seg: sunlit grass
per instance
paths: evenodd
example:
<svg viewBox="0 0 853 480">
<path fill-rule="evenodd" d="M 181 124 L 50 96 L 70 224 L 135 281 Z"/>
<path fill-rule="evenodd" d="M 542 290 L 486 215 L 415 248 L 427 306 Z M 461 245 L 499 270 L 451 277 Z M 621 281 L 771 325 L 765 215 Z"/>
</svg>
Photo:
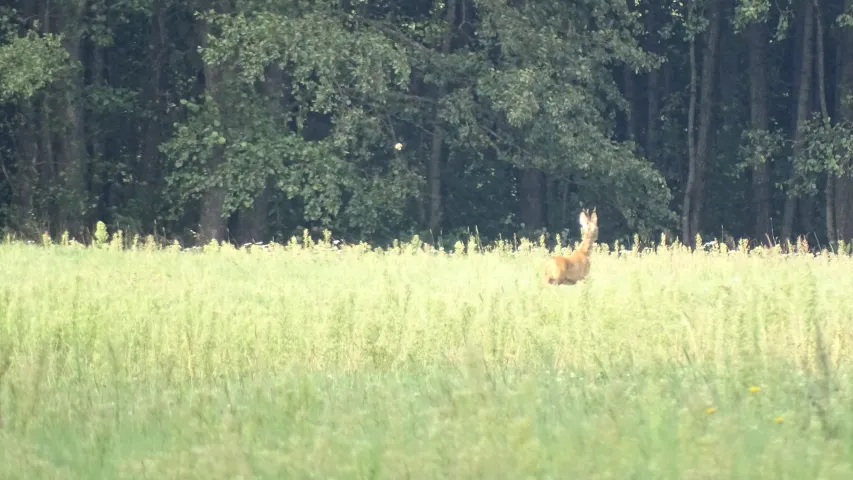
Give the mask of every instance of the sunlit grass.
<svg viewBox="0 0 853 480">
<path fill-rule="evenodd" d="M 681 249 L 594 253 L 591 276 L 574 287 L 543 286 L 541 270 L 548 252 L 529 243 L 482 252 L 474 244 L 439 254 L 424 253 L 417 242 L 382 252 L 356 246 L 338 250 L 325 243 L 239 250 L 226 247 L 193 252 L 138 246 L 128 251 L 104 241 L 97 246 L 0 244 L 0 478 L 714 478 L 852 478 L 853 459 L 853 384 L 850 380 L 853 345 L 853 260 L 839 255 L 782 256 L 772 251 L 689 253 Z"/>
</svg>

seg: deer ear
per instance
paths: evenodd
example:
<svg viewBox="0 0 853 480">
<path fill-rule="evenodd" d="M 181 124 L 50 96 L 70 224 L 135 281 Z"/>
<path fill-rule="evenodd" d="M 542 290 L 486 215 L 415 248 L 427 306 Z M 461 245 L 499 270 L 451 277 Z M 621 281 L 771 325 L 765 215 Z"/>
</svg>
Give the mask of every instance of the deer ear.
<svg viewBox="0 0 853 480">
<path fill-rule="evenodd" d="M 590 219 L 591 223 L 596 224 L 597 224 L 597 213 L 595 208 L 594 208 Z"/>
<path fill-rule="evenodd" d="M 580 225 L 584 228 L 586 228 L 589 222 L 589 219 L 586 212 L 582 210 L 579 216 L 579 221 Z"/>
</svg>

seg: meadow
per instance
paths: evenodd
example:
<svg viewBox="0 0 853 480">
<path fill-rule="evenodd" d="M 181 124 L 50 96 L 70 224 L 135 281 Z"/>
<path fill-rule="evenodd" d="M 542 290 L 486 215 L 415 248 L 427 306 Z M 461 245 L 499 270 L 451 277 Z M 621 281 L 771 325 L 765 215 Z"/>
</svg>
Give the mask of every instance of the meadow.
<svg viewBox="0 0 853 480">
<path fill-rule="evenodd" d="M 540 478 L 598 479 L 853 478 L 853 298 L 853 258 L 830 253 L 782 255 L 772 249 L 695 251 L 662 245 L 640 251 L 598 245 L 590 276 L 575 286 L 543 286 L 540 272 L 549 252 L 533 242 L 484 248 L 459 243 L 451 252 L 425 252 L 417 240 L 383 251 L 359 245 L 339 249 L 327 242 L 299 242 L 241 249 L 212 245 L 196 252 L 103 236 L 94 246 L 5 241 L 0 252 L 0 478 L 315 479 Z"/>
</svg>

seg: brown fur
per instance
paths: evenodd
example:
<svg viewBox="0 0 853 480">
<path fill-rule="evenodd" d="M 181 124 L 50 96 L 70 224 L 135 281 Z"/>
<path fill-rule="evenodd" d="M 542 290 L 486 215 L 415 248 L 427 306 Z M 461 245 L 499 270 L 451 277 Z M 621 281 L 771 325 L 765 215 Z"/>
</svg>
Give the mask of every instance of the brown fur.
<svg viewBox="0 0 853 480">
<path fill-rule="evenodd" d="M 545 282 L 558 285 L 564 284 L 573 285 L 587 276 L 590 270 L 590 250 L 597 238 L 598 232 L 596 209 L 593 209 L 591 216 L 588 210 L 584 210 L 580 213 L 579 222 L 582 228 L 583 240 L 579 248 L 569 256 L 553 256 L 549 261 L 545 270 Z"/>
</svg>

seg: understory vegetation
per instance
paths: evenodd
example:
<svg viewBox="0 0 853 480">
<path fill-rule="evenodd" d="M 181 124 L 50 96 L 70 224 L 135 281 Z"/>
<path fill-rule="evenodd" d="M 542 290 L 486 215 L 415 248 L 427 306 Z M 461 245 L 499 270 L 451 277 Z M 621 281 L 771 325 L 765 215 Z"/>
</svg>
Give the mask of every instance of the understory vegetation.
<svg viewBox="0 0 853 480">
<path fill-rule="evenodd" d="M 851 258 L 831 253 L 783 255 L 774 249 L 692 251 L 663 243 L 643 250 L 599 245 L 588 278 L 572 287 L 544 286 L 540 271 L 550 251 L 526 239 L 488 246 L 458 243 L 454 250 L 437 252 L 416 238 L 385 250 L 294 238 L 289 243 L 240 248 L 213 242 L 202 249 L 186 250 L 102 235 L 88 248 L 70 241 L 37 245 L 7 240 L 0 249 L 0 478 L 387 478 L 773 478 L 850 478 L 853 473 L 853 423 Z"/>
</svg>

